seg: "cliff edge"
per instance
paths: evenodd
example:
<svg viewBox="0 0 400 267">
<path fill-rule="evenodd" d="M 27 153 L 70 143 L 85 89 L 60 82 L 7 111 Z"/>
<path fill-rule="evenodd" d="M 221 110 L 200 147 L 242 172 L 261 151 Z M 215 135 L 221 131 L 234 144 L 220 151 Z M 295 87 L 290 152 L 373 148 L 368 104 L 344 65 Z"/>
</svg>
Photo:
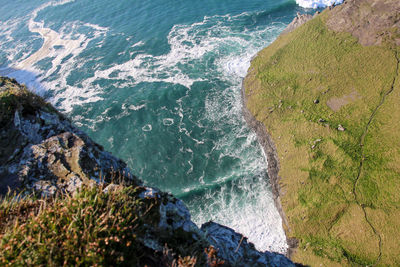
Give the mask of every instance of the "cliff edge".
<svg viewBox="0 0 400 267">
<path fill-rule="evenodd" d="M 144 186 L 140 179 L 133 175 L 124 162 L 103 150 L 102 146 L 94 142 L 83 132 L 78 129 L 64 116 L 40 97 L 32 93 L 12 79 L 0 77 L 0 265 L 30 266 L 34 265 L 127 266 L 295 266 L 292 262 L 283 255 L 277 253 L 257 251 L 252 243 L 247 242 L 247 238 L 229 228 L 210 221 L 199 228 L 191 221 L 190 213 L 182 201 L 155 188 Z"/>
<path fill-rule="evenodd" d="M 400 136 L 399 110 L 400 92 L 399 66 L 400 62 L 400 2 L 395 0 L 352 0 L 332 8 L 327 9 L 302 25 L 279 36 L 276 41 L 259 53 L 252 62 L 243 84 L 245 104 L 247 109 L 255 120 L 252 124 L 263 138 L 262 142 L 268 157 L 269 171 L 278 204 L 281 209 L 286 233 L 292 247 L 291 257 L 294 261 L 313 266 L 352 266 L 356 265 L 395 266 L 400 264 L 400 246 L 396 237 L 400 235 L 400 200 L 397 190 L 400 185 L 400 145 L 397 141 Z"/>
</svg>

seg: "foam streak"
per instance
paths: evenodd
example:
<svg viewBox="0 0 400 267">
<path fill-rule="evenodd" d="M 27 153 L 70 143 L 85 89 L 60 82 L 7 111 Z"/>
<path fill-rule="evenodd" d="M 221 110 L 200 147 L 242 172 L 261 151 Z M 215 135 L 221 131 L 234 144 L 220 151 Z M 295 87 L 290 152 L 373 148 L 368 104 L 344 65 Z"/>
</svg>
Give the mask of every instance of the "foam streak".
<svg viewBox="0 0 400 267">
<path fill-rule="evenodd" d="M 296 0 L 296 3 L 300 6 L 306 8 L 315 8 L 313 9 L 319 8 L 323 8 L 334 5 L 335 4 L 339 4 L 343 3 L 343 0 Z"/>
</svg>

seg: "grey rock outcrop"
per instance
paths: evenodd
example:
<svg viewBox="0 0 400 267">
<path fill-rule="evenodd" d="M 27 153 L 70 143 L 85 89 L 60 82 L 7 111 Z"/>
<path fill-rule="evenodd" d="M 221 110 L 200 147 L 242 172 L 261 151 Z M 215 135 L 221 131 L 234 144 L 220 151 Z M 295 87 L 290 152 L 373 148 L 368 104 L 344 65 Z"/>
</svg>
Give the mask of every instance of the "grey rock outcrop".
<svg viewBox="0 0 400 267">
<path fill-rule="evenodd" d="M 297 28 L 308 21 L 313 18 L 313 16 L 308 14 L 303 14 L 297 13 L 297 15 L 292 21 L 282 32 L 282 34 L 285 34 L 290 32 Z"/>
<path fill-rule="evenodd" d="M 0 91 L 2 108 L 0 130 L 0 195 L 6 193 L 8 189 L 25 189 L 39 191 L 45 194 L 53 194 L 59 190 L 72 192 L 81 185 L 101 180 L 108 182 L 141 183 L 130 172 L 125 163 L 103 150 L 102 146 L 94 142 L 84 133 L 72 125 L 70 121 L 44 101 L 40 97 L 33 94 L 13 80 L 6 78 L 0 78 Z"/>
<path fill-rule="evenodd" d="M 227 262 L 228 262 L 233 266 L 272 266 L 276 267 L 281 266 L 296 266 L 284 256 L 278 253 L 270 252 L 261 252 L 255 249 L 254 244 L 248 242 L 247 238 L 231 229 L 222 225 L 213 222 L 209 222 L 202 225 L 201 230 L 205 232 L 207 240 L 216 248 L 218 249 L 218 255 Z"/>
</svg>

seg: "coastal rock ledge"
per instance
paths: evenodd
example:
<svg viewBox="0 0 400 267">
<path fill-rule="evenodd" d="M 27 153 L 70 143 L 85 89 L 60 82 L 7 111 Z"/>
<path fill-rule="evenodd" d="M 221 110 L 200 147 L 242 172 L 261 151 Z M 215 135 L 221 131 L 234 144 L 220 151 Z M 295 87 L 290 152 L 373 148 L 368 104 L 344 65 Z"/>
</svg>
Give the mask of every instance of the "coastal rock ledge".
<svg viewBox="0 0 400 267">
<path fill-rule="evenodd" d="M 62 250 L 62 246 L 56 246 L 63 254 L 42 255 L 35 258 L 25 258 L 19 255 L 33 255 L 40 252 L 32 251 L 41 244 L 14 246 L 19 252 L 14 255 L 9 253 L 12 249 L 11 238 L 15 223 L 23 224 L 31 219 L 35 221 L 45 208 L 35 208 L 37 203 L 47 202 L 49 207 L 76 198 L 88 198 L 92 194 L 89 188 L 102 187 L 92 201 L 97 201 L 114 192 L 129 192 L 126 196 L 117 194 L 113 199 L 126 198 L 125 203 L 133 197 L 135 203 L 145 203 L 147 208 L 138 215 L 144 218 L 138 226 L 136 218 L 132 222 L 139 231 L 132 230 L 135 244 L 124 247 L 126 255 L 141 253 L 139 258 L 132 259 L 139 266 L 296 266 L 283 255 L 272 252 L 259 252 L 245 237 L 231 229 L 213 222 L 206 223 L 199 229 L 191 220 L 189 211 L 182 201 L 157 189 L 144 186 L 140 179 L 133 175 L 124 162 L 103 150 L 102 146 L 94 142 L 83 132 L 78 129 L 64 116 L 40 97 L 28 91 L 26 87 L 17 83 L 14 79 L 0 77 L 0 195 L 4 198 L 0 214 L 0 243 L 2 250 L 0 254 L 0 262 L 5 264 L 34 262 L 40 258 L 42 264 L 61 261 L 70 252 Z M 118 262 L 100 262 L 100 265 L 125 264 L 121 255 Z M 43 228 L 39 236 L 50 236 L 51 229 Z M 26 216 L 23 210 L 32 209 L 30 216 Z M 107 247 L 104 253 L 108 254 L 107 245 L 110 241 L 101 244 Z M 118 254 L 123 252 L 113 249 L 112 254 Z M 18 198 L 12 197 L 14 192 L 19 192 Z M 18 208 L 18 201 L 22 203 L 23 208 Z M 21 217 L 15 214 L 22 209 Z M 46 243 L 51 247 L 52 238 Z M 64 207 L 60 211 L 64 211 L 72 207 Z M 56 220 L 64 220 L 62 216 Z M 21 246 L 26 249 L 21 252 Z M 79 194 L 82 189 L 84 194 Z"/>
</svg>

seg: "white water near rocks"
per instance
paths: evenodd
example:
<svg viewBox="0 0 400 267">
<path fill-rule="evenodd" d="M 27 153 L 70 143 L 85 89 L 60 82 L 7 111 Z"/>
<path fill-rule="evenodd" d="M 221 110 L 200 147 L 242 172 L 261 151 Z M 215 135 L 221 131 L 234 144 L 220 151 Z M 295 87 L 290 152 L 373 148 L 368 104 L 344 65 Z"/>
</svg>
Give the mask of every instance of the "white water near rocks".
<svg viewBox="0 0 400 267">
<path fill-rule="evenodd" d="M 296 3 L 302 7 L 307 8 L 324 8 L 330 6 L 339 4 L 343 3 L 343 0 L 296 0 Z"/>
<path fill-rule="evenodd" d="M 261 49 L 273 41 L 301 8 L 288 1 L 233 2 L 222 8 L 209 0 L 207 5 L 203 3 L 195 11 L 189 3 L 181 3 L 181 8 L 173 8 L 161 1 L 143 1 L 136 3 L 110 3 L 105 0 L 93 2 L 83 0 L 69 1 L 49 1 L 19 16 L 0 20 L 0 74 L 17 78 L 31 89 L 44 96 L 67 115 L 79 126 L 116 155 L 125 160 L 137 175 L 149 184 L 171 192 L 184 200 L 189 207 L 194 221 L 199 225 L 211 219 L 228 226 L 243 234 L 260 249 L 285 253 L 287 246 L 280 216 L 275 207 L 266 171 L 266 161 L 255 134 L 250 131 L 242 117 L 241 82 L 247 71 L 252 57 Z M 183 17 L 164 29 L 163 25 L 175 18 L 168 16 L 168 11 Z M 309 6 L 302 0 L 301 6 L 313 7 L 328 1 L 315 1 Z M 101 18 L 88 16 L 92 9 L 96 9 Z M 210 14 L 206 5 L 211 6 L 217 11 Z M 250 6 L 252 11 L 241 11 Z M 164 11 L 157 10 L 164 4 Z M 154 15 L 149 22 L 148 15 Z"/>
</svg>

